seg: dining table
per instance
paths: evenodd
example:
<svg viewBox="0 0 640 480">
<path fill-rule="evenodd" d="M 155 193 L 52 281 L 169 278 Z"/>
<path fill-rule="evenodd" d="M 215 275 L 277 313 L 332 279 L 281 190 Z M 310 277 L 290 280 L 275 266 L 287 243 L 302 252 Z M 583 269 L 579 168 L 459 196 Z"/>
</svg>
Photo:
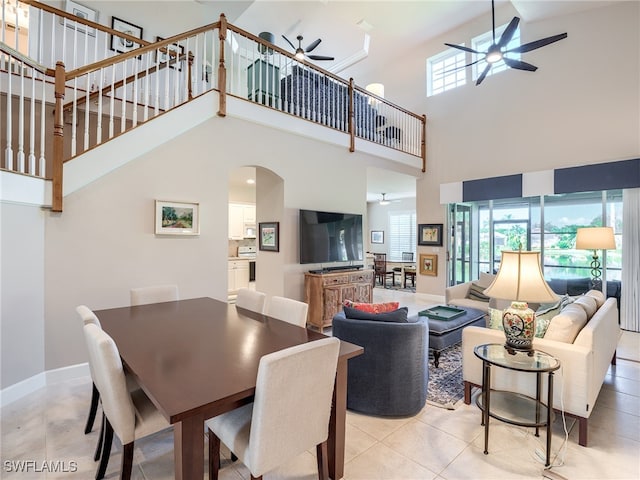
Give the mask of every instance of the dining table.
<svg viewBox="0 0 640 480">
<path fill-rule="evenodd" d="M 229 303 L 211 298 L 196 298 L 169 302 L 95 310 L 105 332 L 114 339 L 126 370 L 133 375 L 145 393 L 174 428 L 174 444 L 175 478 L 181 480 L 203 479 L 205 466 L 204 424 L 205 420 L 251 402 L 255 392 L 257 374 L 260 358 L 270 353 L 326 337 L 321 333 L 241 308 Z M 363 353 L 363 347 L 341 341 L 333 396 L 328 439 L 329 477 L 333 479 L 342 478 L 344 471 L 347 372 L 348 360 Z M 300 373 L 313 376 L 314 371 Z M 283 388 L 282 396 L 290 394 Z"/>
</svg>

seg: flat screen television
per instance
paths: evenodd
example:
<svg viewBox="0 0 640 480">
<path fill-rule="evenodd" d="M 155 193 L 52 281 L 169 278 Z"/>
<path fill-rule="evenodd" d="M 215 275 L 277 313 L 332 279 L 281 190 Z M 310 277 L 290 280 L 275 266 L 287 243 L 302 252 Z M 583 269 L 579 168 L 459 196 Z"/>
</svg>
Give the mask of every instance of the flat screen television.
<svg viewBox="0 0 640 480">
<path fill-rule="evenodd" d="M 354 261 L 363 261 L 363 255 L 362 214 L 357 214 L 326 212 L 300 209 L 299 218 L 300 248 L 300 264 Z"/>
</svg>

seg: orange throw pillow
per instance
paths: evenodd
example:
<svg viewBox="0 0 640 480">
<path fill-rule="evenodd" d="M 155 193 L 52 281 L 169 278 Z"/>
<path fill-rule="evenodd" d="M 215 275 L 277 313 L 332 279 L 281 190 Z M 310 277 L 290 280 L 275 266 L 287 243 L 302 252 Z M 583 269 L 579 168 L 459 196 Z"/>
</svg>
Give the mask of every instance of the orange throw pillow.
<svg viewBox="0 0 640 480">
<path fill-rule="evenodd" d="M 343 305 L 352 308 L 365 312 L 374 314 L 394 311 L 399 308 L 399 302 L 390 302 L 374 304 L 370 303 L 362 303 L 354 302 L 350 300 L 344 300 Z"/>
</svg>

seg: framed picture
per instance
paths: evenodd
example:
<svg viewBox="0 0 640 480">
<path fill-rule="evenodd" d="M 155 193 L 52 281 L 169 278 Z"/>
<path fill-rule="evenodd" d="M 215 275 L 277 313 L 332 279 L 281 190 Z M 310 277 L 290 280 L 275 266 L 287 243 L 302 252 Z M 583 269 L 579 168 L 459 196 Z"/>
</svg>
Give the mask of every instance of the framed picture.
<svg viewBox="0 0 640 480">
<path fill-rule="evenodd" d="M 270 251 L 279 252 L 279 222 L 259 222 L 259 250 L 266 251 Z"/>
<path fill-rule="evenodd" d="M 169 54 L 158 50 L 156 51 L 158 56 L 157 63 L 161 64 L 169 61 L 169 68 L 173 69 L 177 69 L 178 71 L 182 71 L 183 61 L 178 59 L 183 56 L 185 51 L 184 46 L 177 44 L 171 44 L 166 46 L 166 48 Z M 165 39 L 161 37 L 156 37 L 156 41 L 161 41 Z M 168 58 L 170 53 L 175 53 L 175 55 L 170 55 L 170 58 Z"/>
<path fill-rule="evenodd" d="M 437 254 L 420 254 L 420 274 L 424 275 L 437 276 L 437 263 L 438 258 Z"/>
<path fill-rule="evenodd" d="M 137 38 L 142 39 L 143 31 L 142 27 L 137 26 L 116 17 L 112 17 L 111 29 L 115 30 Z M 112 35 L 111 38 L 111 50 L 121 53 L 125 53 L 142 46 L 132 40 Z"/>
<path fill-rule="evenodd" d="M 155 205 L 155 234 L 160 235 L 199 235 L 199 203 L 193 203 L 173 202 L 156 200 Z"/>
<path fill-rule="evenodd" d="M 442 246 L 443 242 L 442 231 L 443 233 L 443 224 L 418 224 L 418 245 L 435 246 Z"/>
<path fill-rule="evenodd" d="M 69 13 L 84 20 L 92 21 L 97 23 L 98 21 L 99 11 L 71 0 L 66 0 L 65 5 L 65 12 Z M 78 22 L 73 22 L 68 19 L 66 19 L 65 25 L 75 31 L 95 37 L 96 33 L 95 29 L 88 27 L 82 23 Z M 65 20 L 61 18 L 62 23 Z"/>
<path fill-rule="evenodd" d="M 383 244 L 384 242 L 384 231 L 371 231 L 371 243 L 374 244 Z"/>
</svg>

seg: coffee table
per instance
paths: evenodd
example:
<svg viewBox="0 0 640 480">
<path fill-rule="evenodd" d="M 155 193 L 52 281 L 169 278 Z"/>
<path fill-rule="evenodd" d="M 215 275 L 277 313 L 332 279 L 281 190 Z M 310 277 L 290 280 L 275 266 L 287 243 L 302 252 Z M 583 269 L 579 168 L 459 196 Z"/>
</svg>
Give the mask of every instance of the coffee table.
<svg viewBox="0 0 640 480">
<path fill-rule="evenodd" d="M 440 355 L 443 350 L 457 344 L 461 343 L 462 333 L 463 328 L 471 325 L 484 327 L 486 324 L 484 311 L 468 307 L 455 307 L 465 309 L 465 314 L 449 320 L 441 320 L 425 317 L 420 317 L 420 319 L 428 319 L 429 331 L 429 348 L 433 351 L 434 359 L 434 366 L 438 369 Z M 415 315 L 408 321 L 417 320 L 418 315 Z"/>
</svg>

